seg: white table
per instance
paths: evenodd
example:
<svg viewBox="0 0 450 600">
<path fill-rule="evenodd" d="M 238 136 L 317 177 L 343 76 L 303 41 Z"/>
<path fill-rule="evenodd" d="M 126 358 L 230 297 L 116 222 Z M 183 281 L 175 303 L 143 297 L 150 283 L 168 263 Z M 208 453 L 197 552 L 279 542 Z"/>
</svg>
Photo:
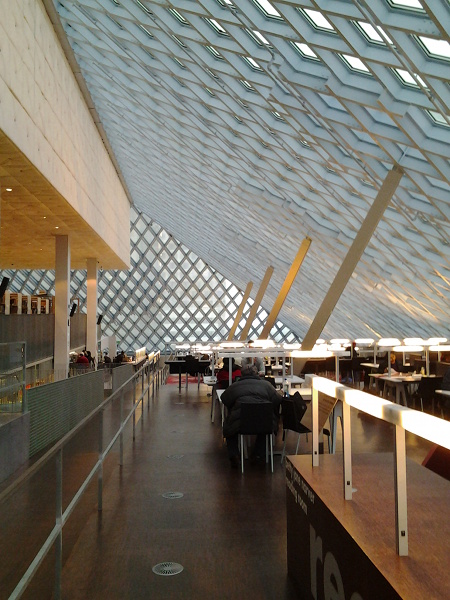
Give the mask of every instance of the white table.
<svg viewBox="0 0 450 600">
<path fill-rule="evenodd" d="M 400 404 L 403 399 L 403 403 L 407 407 L 406 385 L 413 383 L 419 383 L 422 375 L 404 376 L 391 376 L 383 375 L 379 378 L 386 383 L 383 392 L 383 397 L 387 397 L 390 388 L 395 390 L 395 403 Z"/>
</svg>

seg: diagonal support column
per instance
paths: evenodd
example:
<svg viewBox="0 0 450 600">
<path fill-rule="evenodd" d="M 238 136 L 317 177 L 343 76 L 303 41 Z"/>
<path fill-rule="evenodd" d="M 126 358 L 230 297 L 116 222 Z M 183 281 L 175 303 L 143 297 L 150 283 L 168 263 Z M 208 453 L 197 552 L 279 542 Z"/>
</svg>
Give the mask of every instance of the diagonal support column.
<svg viewBox="0 0 450 600">
<path fill-rule="evenodd" d="M 302 350 L 311 350 L 324 328 L 363 253 L 399 184 L 403 174 L 403 170 L 395 164 L 386 177 L 356 236 L 323 301 L 302 343 Z M 301 358 L 297 365 L 303 360 L 302 368 L 305 361 Z"/>
<path fill-rule="evenodd" d="M 255 318 L 257 310 L 261 303 L 269 282 L 274 270 L 273 266 L 269 266 L 267 269 L 257 294 L 254 302 L 250 310 L 248 318 L 246 323 L 244 327 L 241 332 L 240 341 L 244 341 L 247 340 L 249 331 L 252 324 Z"/>
<path fill-rule="evenodd" d="M 239 307 L 236 315 L 235 320 L 230 330 L 227 340 L 229 341 L 233 340 L 234 335 L 238 325 L 243 313 L 245 305 L 249 297 L 253 284 L 253 282 L 249 282 L 244 293 L 241 303 Z"/>
<path fill-rule="evenodd" d="M 276 320 L 287 295 L 298 272 L 311 244 L 311 239 L 307 236 L 303 241 L 286 277 L 281 289 L 266 322 L 262 332 L 259 337 L 259 339 L 267 339 Z"/>
</svg>

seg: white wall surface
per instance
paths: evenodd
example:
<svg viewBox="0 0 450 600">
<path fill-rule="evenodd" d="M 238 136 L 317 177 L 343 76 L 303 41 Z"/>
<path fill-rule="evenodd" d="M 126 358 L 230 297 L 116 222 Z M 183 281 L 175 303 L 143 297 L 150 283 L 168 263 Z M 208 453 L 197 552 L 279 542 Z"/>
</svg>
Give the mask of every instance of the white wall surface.
<svg viewBox="0 0 450 600">
<path fill-rule="evenodd" d="M 103 143 L 48 17 L 40 0 L 0 0 L 0 128 L 39 170 L 54 187 L 113 250 L 124 263 L 129 265 L 129 201 Z"/>
</svg>

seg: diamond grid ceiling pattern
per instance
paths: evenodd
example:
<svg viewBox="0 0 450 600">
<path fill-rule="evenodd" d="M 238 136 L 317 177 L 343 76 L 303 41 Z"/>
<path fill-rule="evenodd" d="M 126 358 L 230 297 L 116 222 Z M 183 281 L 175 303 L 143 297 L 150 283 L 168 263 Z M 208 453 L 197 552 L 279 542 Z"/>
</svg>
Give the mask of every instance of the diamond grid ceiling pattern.
<svg viewBox="0 0 450 600">
<path fill-rule="evenodd" d="M 209 341 L 225 339 L 228 335 L 243 297 L 243 293 L 186 247 L 172 237 L 162 228 L 143 214 L 132 209 L 130 226 L 131 244 L 131 267 L 129 271 L 99 271 L 98 284 L 98 314 L 103 314 L 102 335 L 116 335 L 119 348 L 126 350 L 145 346 L 149 349 L 164 350 L 166 344 L 175 341 Z M 0 274 L 11 278 L 10 288 L 28 294 L 36 294 L 40 289 L 54 295 L 54 271 L 3 270 Z M 86 271 L 74 270 L 71 274 L 71 297 L 79 299 L 82 313 L 86 308 Z M 276 342 L 297 342 L 299 338 L 278 320 L 272 331 Z M 257 338 L 269 313 L 260 307 L 249 333 L 250 337 Z M 248 301 L 237 331 L 238 335 L 246 322 L 251 305 Z"/>
<path fill-rule="evenodd" d="M 443 335 L 449 328 L 450 247 L 449 242 L 450 10 L 448 0 L 311 0 L 307 2 L 270 2 L 266 0 L 178 0 L 170 3 L 133 0 L 66 0 L 54 2 L 135 205 L 242 290 L 250 279 L 258 286 L 269 263 L 276 268 L 264 300 L 270 309 L 304 235 L 312 237 L 312 246 L 279 316 L 297 334 L 304 336 L 388 171 L 397 162 L 405 171 L 402 181 L 323 333 L 324 337 L 380 335 Z"/>
</svg>

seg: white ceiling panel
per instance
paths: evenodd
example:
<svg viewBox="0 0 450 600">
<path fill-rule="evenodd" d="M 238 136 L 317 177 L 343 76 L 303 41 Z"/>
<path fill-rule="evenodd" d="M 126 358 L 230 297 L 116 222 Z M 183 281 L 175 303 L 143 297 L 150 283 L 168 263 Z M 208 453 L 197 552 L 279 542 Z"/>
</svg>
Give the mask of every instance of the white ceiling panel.
<svg viewBox="0 0 450 600">
<path fill-rule="evenodd" d="M 326 327 L 324 336 L 364 337 L 368 335 L 450 335 L 450 167 L 450 6 L 447 0 L 322 0 L 270 2 L 266 0 L 178 0 L 173 2 L 138 0 L 53 0 L 134 204 L 242 290 L 250 279 L 258 286 L 269 264 L 276 267 L 263 303 L 270 310 L 304 236 L 312 237 L 311 247 L 279 317 L 301 337 L 305 334 L 388 172 L 396 163 L 405 171 L 402 180 Z"/>
</svg>

